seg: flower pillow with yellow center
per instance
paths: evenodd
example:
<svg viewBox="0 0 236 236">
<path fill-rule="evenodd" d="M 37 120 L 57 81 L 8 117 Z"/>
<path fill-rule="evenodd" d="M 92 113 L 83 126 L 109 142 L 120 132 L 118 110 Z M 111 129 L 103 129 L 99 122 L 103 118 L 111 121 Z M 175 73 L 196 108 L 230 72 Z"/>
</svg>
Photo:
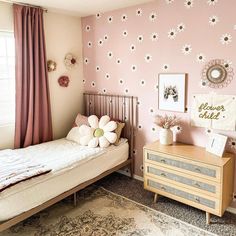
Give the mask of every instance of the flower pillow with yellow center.
<svg viewBox="0 0 236 236">
<path fill-rule="evenodd" d="M 98 145 L 103 148 L 107 147 L 111 144 L 115 143 L 117 139 L 117 134 L 115 133 L 114 132 L 117 127 L 117 123 L 114 121 L 110 121 L 110 117 L 106 115 L 101 117 L 99 121 L 97 116 L 93 115 L 89 117 L 88 116 L 88 120 L 89 126 L 85 125 L 83 125 L 79 127 L 80 137 L 80 144 L 85 146 L 87 145 L 90 147 L 97 147 Z"/>
</svg>

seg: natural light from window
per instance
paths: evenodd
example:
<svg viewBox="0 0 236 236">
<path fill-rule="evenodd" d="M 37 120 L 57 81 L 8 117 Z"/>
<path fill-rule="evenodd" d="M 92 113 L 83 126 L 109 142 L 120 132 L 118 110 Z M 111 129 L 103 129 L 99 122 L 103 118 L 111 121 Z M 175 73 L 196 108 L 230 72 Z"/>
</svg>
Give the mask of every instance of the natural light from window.
<svg viewBox="0 0 236 236">
<path fill-rule="evenodd" d="M 11 125 L 13 125 L 15 120 L 15 50 L 14 35 L 13 33 L 5 32 L 1 32 L 0 30 L 0 126 Z"/>
</svg>

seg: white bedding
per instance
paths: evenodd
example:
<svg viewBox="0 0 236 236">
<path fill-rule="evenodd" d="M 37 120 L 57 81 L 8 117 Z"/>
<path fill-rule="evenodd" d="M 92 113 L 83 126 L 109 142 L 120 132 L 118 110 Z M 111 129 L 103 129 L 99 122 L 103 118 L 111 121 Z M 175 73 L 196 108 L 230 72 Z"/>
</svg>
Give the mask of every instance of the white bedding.
<svg viewBox="0 0 236 236">
<path fill-rule="evenodd" d="M 119 146 L 111 146 L 105 149 L 84 147 L 65 139 L 61 139 L 54 141 L 29 147 L 29 148 L 19 150 L 20 155 L 30 155 L 40 160 L 53 170 L 49 173 L 20 183 L 7 189 L 0 193 L 0 222 L 11 218 L 25 211 L 29 210 L 62 193 L 84 182 L 97 176 L 107 170 L 112 168 L 128 159 L 128 143 L 123 140 Z"/>
</svg>

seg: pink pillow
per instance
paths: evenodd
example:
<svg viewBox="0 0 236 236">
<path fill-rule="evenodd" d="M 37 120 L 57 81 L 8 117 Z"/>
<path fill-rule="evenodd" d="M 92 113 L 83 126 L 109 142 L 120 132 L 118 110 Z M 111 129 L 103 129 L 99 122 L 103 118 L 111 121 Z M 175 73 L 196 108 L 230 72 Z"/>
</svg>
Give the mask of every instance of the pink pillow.
<svg viewBox="0 0 236 236">
<path fill-rule="evenodd" d="M 77 118 L 76 116 L 75 122 L 73 126 L 73 127 L 78 126 L 85 125 L 89 125 L 88 121 L 88 117 L 83 115 L 79 113 L 78 112 Z"/>
</svg>

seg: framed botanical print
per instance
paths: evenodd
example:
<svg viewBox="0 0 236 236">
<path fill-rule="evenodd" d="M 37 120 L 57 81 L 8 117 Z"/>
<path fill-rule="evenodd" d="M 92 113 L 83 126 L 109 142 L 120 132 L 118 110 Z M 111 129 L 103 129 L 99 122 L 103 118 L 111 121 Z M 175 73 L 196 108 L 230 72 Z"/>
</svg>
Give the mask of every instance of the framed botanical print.
<svg viewBox="0 0 236 236">
<path fill-rule="evenodd" d="M 171 74 L 167 73 L 169 74 L 159 74 L 159 81 L 158 83 L 159 87 L 159 91 L 158 106 L 160 110 L 174 111 L 177 112 L 185 112 L 185 93 L 186 75 L 185 73 L 181 73 Z"/>
</svg>

